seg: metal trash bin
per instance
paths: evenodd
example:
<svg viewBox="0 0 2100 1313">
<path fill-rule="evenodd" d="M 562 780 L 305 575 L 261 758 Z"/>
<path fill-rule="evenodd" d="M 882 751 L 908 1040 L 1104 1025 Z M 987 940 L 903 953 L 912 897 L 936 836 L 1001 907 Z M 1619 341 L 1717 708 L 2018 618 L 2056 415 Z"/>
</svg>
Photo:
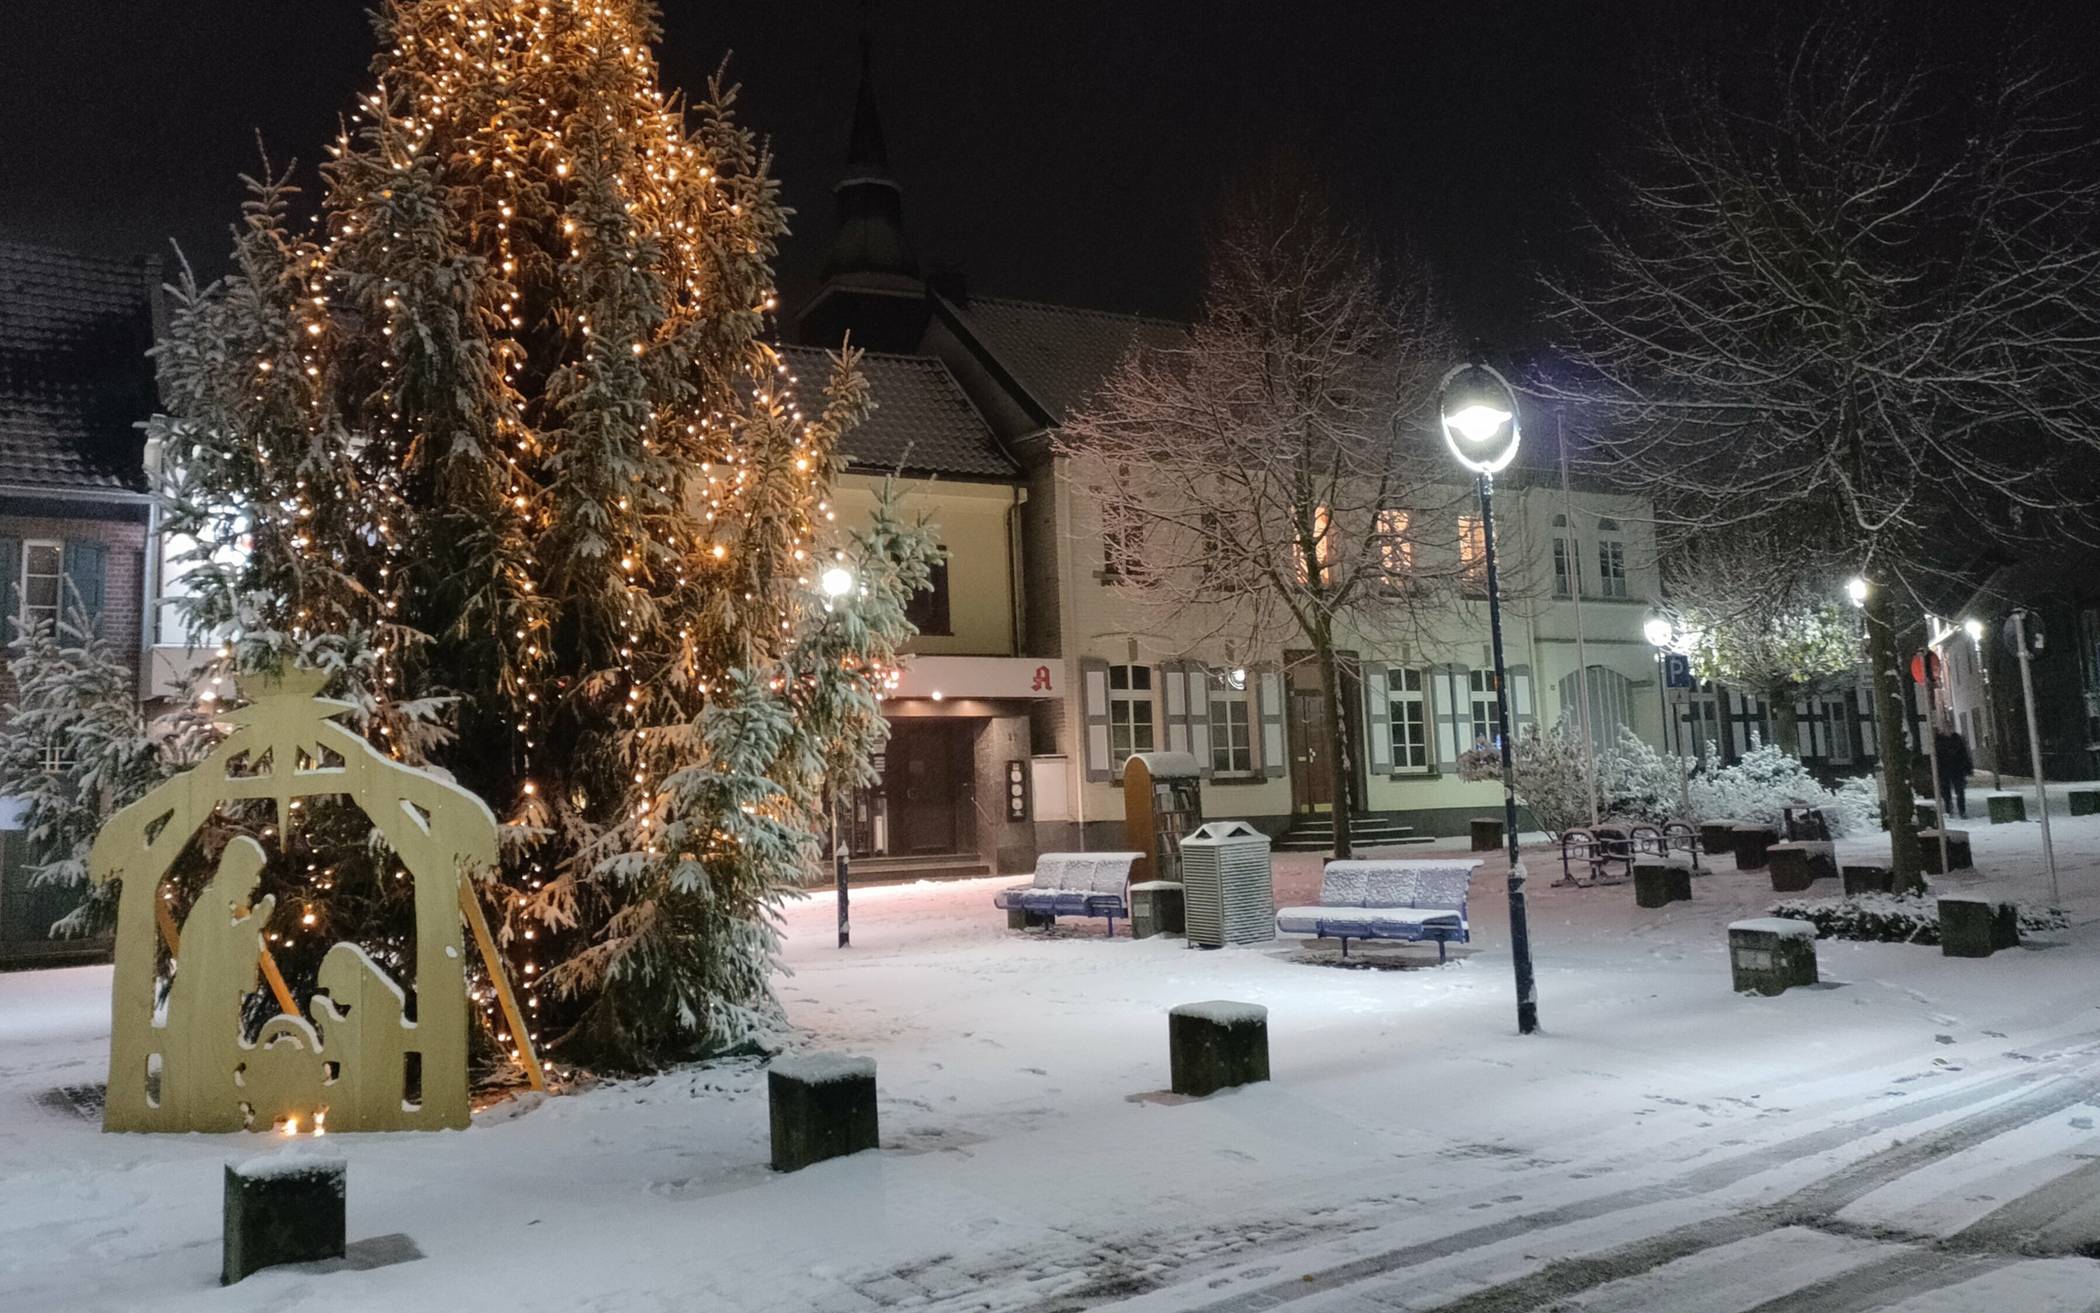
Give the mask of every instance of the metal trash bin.
<svg viewBox="0 0 2100 1313">
<path fill-rule="evenodd" d="M 1209 947 L 1270 941 L 1276 937 L 1270 838 L 1245 820 L 1226 820 L 1205 823 L 1180 840 L 1186 933 L 1189 944 Z"/>
</svg>

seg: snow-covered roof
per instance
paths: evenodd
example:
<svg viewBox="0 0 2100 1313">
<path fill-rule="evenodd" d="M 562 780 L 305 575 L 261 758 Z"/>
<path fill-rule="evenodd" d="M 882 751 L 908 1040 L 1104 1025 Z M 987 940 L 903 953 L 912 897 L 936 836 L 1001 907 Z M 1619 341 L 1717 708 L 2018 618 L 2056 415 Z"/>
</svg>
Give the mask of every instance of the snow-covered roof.
<svg viewBox="0 0 2100 1313">
<path fill-rule="evenodd" d="M 866 352 L 859 358 L 876 409 L 844 437 L 842 446 L 850 468 L 871 472 L 898 472 L 1005 481 L 1020 478 L 1020 471 L 943 362 L 935 357 Z M 817 409 L 830 368 L 827 352 L 817 348 L 785 345 L 779 349 L 796 375 L 805 412 Z"/>
<path fill-rule="evenodd" d="M 972 296 L 959 309 L 964 324 L 977 340 L 1052 419 L 1060 421 L 1083 408 L 1133 346 L 1170 347 L 1180 344 L 1188 332 L 1185 325 L 1160 319 L 1014 299 Z"/>
<path fill-rule="evenodd" d="M 0 485 L 57 491 L 137 492 L 144 488 L 142 436 L 134 426 L 149 417 L 155 405 L 154 372 L 146 353 L 153 341 L 153 301 L 158 263 L 88 256 L 0 239 Z"/>
</svg>

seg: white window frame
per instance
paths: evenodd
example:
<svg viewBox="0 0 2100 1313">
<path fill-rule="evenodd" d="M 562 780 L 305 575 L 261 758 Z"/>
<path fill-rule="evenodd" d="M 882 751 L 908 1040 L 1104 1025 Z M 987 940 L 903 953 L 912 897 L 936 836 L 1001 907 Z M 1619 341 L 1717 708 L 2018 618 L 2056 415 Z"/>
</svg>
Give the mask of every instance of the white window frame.
<svg viewBox="0 0 2100 1313">
<path fill-rule="evenodd" d="M 1428 677 L 1425 671 L 1415 667 L 1389 666 L 1386 671 L 1390 770 L 1396 774 L 1426 774 L 1433 768 L 1435 760 Z"/>
<path fill-rule="evenodd" d="M 1625 545 L 1623 540 L 1615 537 L 1601 537 L 1598 542 L 1599 564 L 1599 596 L 1607 598 L 1625 598 L 1630 595 L 1625 561 Z"/>
<path fill-rule="evenodd" d="M 1254 754 L 1256 720 L 1248 693 L 1244 672 L 1236 684 L 1230 671 L 1212 671 L 1208 684 L 1207 710 L 1210 764 L 1214 778 L 1251 778 L 1259 773 Z"/>
<path fill-rule="evenodd" d="M 1125 664 L 1108 667 L 1109 753 L 1113 778 L 1122 778 L 1124 764 L 1131 754 L 1157 751 L 1158 718 L 1154 701 L 1152 666 Z"/>
<path fill-rule="evenodd" d="M 1476 668 L 1468 671 L 1469 699 L 1469 712 L 1468 723 L 1472 733 L 1472 746 L 1484 745 L 1498 747 L 1496 701 L 1493 670 L 1484 668 Z"/>
<path fill-rule="evenodd" d="M 18 594 L 18 613 L 15 618 L 22 633 L 27 633 L 38 618 L 49 617 L 54 633 L 65 609 L 65 553 L 63 540 L 37 538 L 23 540 L 17 582 Z M 53 580 L 53 600 L 48 606 L 32 603 L 31 580 L 47 578 Z M 47 548 L 53 555 L 56 566 L 48 573 L 32 571 L 31 565 L 35 552 Z"/>
</svg>

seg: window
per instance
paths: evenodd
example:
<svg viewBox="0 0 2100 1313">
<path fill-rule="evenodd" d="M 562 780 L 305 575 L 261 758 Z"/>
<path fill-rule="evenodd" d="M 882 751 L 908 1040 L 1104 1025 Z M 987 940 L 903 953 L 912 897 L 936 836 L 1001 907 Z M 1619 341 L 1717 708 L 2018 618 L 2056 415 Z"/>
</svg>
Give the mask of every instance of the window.
<svg viewBox="0 0 2100 1313">
<path fill-rule="evenodd" d="M 1567 519 L 1565 515 L 1555 515 L 1553 522 L 1555 533 L 1553 540 L 1553 592 L 1556 597 L 1572 597 L 1579 587 L 1579 558 L 1572 536 L 1567 533 Z"/>
<path fill-rule="evenodd" d="M 927 585 L 912 596 L 905 606 L 906 617 L 921 635 L 952 635 L 948 563 L 943 560 L 932 564 Z"/>
<path fill-rule="evenodd" d="M 1623 543 L 1615 538 L 1600 539 L 1598 546 L 1600 583 L 1599 590 L 1601 597 L 1627 598 L 1628 592 Z M 1619 526 L 1613 519 L 1601 519 L 1598 525 L 1600 533 L 1617 534 Z"/>
<path fill-rule="evenodd" d="M 1323 505 L 1314 509 L 1313 532 L 1313 547 L 1321 568 L 1320 583 L 1332 583 L 1335 549 L 1330 510 Z M 1312 582 L 1302 544 L 1294 544 L 1299 581 Z"/>
<path fill-rule="evenodd" d="M 1209 698 L 1209 738 L 1212 760 L 1212 770 L 1215 775 L 1248 775 L 1254 772 L 1250 718 L 1244 670 L 1211 672 Z"/>
<path fill-rule="evenodd" d="M 1133 753 L 1154 751 L 1154 711 L 1151 693 L 1153 672 L 1149 666 L 1137 665 L 1109 666 L 1109 716 L 1110 754 L 1113 772 L 1120 778 L 1123 762 Z"/>
<path fill-rule="evenodd" d="M 1419 669 L 1390 667 L 1387 671 L 1391 757 L 1392 768 L 1396 771 L 1423 771 L 1429 767 L 1428 712 L 1423 674 Z"/>
<path fill-rule="evenodd" d="M 34 625 L 48 623 L 54 627 L 59 619 L 63 594 L 63 545 L 57 541 L 32 540 L 23 542 L 20 623 L 25 633 Z"/>
<path fill-rule="evenodd" d="M 1112 515 L 1104 520 L 1103 533 L 1104 556 L 1103 577 L 1107 582 L 1136 580 L 1142 567 L 1144 548 L 1144 525 L 1132 514 Z"/>
<path fill-rule="evenodd" d="M 1458 524 L 1458 542 L 1460 563 L 1464 584 L 1470 588 L 1483 588 L 1486 581 L 1486 544 L 1483 520 L 1479 516 L 1461 515 Z"/>
<path fill-rule="evenodd" d="M 41 766 L 44 773 L 55 776 L 63 774 L 73 765 L 73 759 L 68 745 L 64 741 L 52 740 L 43 745 Z"/>
<path fill-rule="evenodd" d="M 1499 740 L 1496 731 L 1497 719 L 1497 703 L 1492 670 L 1474 669 L 1469 672 L 1470 700 L 1470 719 L 1474 744 L 1499 745 Z"/>
<path fill-rule="evenodd" d="M 1404 586 L 1412 571 L 1413 561 L 1412 543 L 1409 539 L 1410 516 L 1406 510 L 1388 508 L 1378 511 L 1376 519 L 1376 533 L 1377 549 L 1383 584 L 1390 589 Z"/>
</svg>

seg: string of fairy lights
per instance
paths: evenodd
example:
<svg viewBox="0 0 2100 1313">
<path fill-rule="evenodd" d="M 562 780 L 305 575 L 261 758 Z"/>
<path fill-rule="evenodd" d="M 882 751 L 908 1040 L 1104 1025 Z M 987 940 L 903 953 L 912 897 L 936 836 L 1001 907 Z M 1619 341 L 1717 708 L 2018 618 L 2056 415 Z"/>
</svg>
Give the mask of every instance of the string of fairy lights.
<svg viewBox="0 0 2100 1313">
<path fill-rule="evenodd" d="M 506 846 L 504 930 L 530 1019 L 541 1009 L 544 970 L 532 905 L 572 854 L 561 839 L 563 811 L 605 813 L 608 780 L 582 778 L 542 748 L 596 657 L 610 665 L 618 723 L 635 736 L 616 809 L 645 853 L 659 852 L 664 729 L 689 721 L 731 665 L 777 650 L 815 586 L 812 565 L 833 522 L 827 428 L 801 411 L 788 362 L 758 336 L 777 304 L 767 260 L 780 227 L 763 165 L 659 88 L 644 6 L 624 0 L 394 0 L 386 8 L 374 90 L 360 98 L 333 145 L 316 241 L 305 246 L 294 336 L 309 443 L 349 442 L 362 478 L 355 491 L 311 488 L 302 476 L 254 525 L 309 562 L 322 558 L 364 579 L 380 630 L 373 726 L 395 760 L 417 756 L 395 731 L 416 670 L 400 626 L 430 617 L 418 587 L 432 565 L 420 501 L 441 488 L 457 509 L 484 507 L 493 533 L 485 610 L 501 656 L 490 688 L 510 737 L 508 827 L 527 841 Z M 337 869 L 309 860 L 297 934 L 321 932 Z M 648 402 L 639 418 L 578 403 L 590 389 Z M 549 549 L 598 537 L 604 567 Z M 296 608 L 296 636 L 343 619 Z M 602 620 L 611 642 L 597 654 L 575 645 Z M 282 354 L 256 359 L 260 403 Z M 726 620 L 711 602 L 727 591 L 749 605 Z M 505 1043 L 492 989 L 476 995 Z M 895 671 L 862 671 L 878 689 L 894 683 Z"/>
</svg>

